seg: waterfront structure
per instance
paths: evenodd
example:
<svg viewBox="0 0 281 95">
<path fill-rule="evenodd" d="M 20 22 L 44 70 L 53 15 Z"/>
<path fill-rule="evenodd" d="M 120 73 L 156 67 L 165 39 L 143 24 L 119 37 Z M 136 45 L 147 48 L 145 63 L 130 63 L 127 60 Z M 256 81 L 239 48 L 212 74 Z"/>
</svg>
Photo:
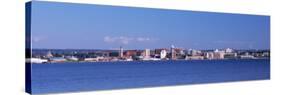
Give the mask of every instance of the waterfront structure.
<svg viewBox="0 0 281 95">
<path fill-rule="evenodd" d="M 185 50 L 181 48 L 176 48 L 172 45 L 170 49 L 166 48 L 161 48 L 152 50 L 150 49 L 136 50 L 138 49 L 132 50 L 124 50 L 121 46 L 119 50 L 42 50 L 38 51 L 38 50 L 34 51 L 32 55 L 32 58 L 38 58 L 36 59 L 29 59 L 28 57 L 26 62 L 40 63 L 53 62 L 71 62 L 75 61 L 77 62 L 82 61 L 97 62 L 118 61 L 124 61 L 151 60 L 149 61 L 156 60 L 184 60 L 184 59 L 188 60 L 217 59 L 265 59 L 270 57 L 270 51 L 268 50 L 234 50 L 229 48 L 218 50 L 220 49 L 212 50 L 214 51 L 208 50 L 197 50 L 193 49 Z M 74 55 L 73 52 L 77 52 Z M 48 59 L 49 60 L 44 60 L 44 59 Z"/>
<path fill-rule="evenodd" d="M 225 53 L 224 58 L 227 59 L 236 59 L 237 57 L 237 53 Z"/>
<path fill-rule="evenodd" d="M 123 61 L 133 61 L 132 57 L 128 57 L 130 58 L 127 58 Z"/>
<path fill-rule="evenodd" d="M 110 51 L 99 51 L 95 52 L 95 55 L 107 57 L 110 56 Z"/>
<path fill-rule="evenodd" d="M 163 49 L 162 51 L 161 49 L 160 55 L 161 60 L 162 59 L 166 58 L 167 54 L 167 51 Z"/>
<path fill-rule="evenodd" d="M 165 53 L 165 58 L 169 57 L 168 56 L 168 53 L 169 49 L 165 48 L 157 48 L 159 49 L 154 49 L 154 54 L 150 54 L 154 57 L 157 58 L 161 58 L 161 51 L 162 53 L 162 58 Z"/>
<path fill-rule="evenodd" d="M 197 55 L 199 56 L 187 56 L 186 55 L 185 60 L 203 60 L 204 58 L 204 56 L 201 56 Z"/>
<path fill-rule="evenodd" d="M 224 59 L 225 52 L 223 51 L 221 51 L 217 49 L 214 51 L 214 59 Z"/>
<path fill-rule="evenodd" d="M 202 52 L 200 50 L 190 49 L 187 51 L 187 55 L 192 56 L 197 56 L 202 54 Z"/>
<path fill-rule="evenodd" d="M 129 58 L 130 58 L 137 55 L 137 50 L 127 50 L 124 52 L 124 56 L 122 57 Z"/>
<path fill-rule="evenodd" d="M 160 48 L 158 49 L 154 49 L 155 54 L 160 54 L 162 50 L 166 50 L 166 52 L 170 50 L 166 48 Z"/>
<path fill-rule="evenodd" d="M 110 60 L 104 57 L 98 56 L 99 57 L 91 58 L 84 58 L 84 61 L 93 62 L 103 61 L 107 61 Z"/>
<path fill-rule="evenodd" d="M 256 58 L 252 55 L 250 55 L 247 51 L 244 55 L 240 55 L 240 58 L 243 59 L 253 59 Z"/>
<path fill-rule="evenodd" d="M 198 55 L 198 51 L 193 49 L 192 51 L 191 49 L 191 55 L 194 56 Z"/>
<path fill-rule="evenodd" d="M 93 62 L 97 62 L 98 60 L 98 58 L 84 58 L 84 61 Z"/>
<path fill-rule="evenodd" d="M 36 64 L 46 63 L 49 61 L 45 59 L 35 58 L 28 58 L 27 60 L 26 58 L 26 63 L 38 63 Z"/>
<path fill-rule="evenodd" d="M 145 49 L 143 53 L 144 58 L 150 58 L 150 49 Z"/>
<path fill-rule="evenodd" d="M 174 48 L 176 58 L 178 58 L 183 55 L 185 55 L 185 54 L 182 48 Z"/>
<path fill-rule="evenodd" d="M 230 48 L 226 48 L 225 51 L 225 53 L 233 53 L 233 49 Z"/>
<path fill-rule="evenodd" d="M 201 60 L 205 58 L 204 54 L 202 54 L 202 52 L 200 50 L 190 49 L 187 51 L 187 55 L 185 57 L 186 60 Z"/>
<path fill-rule="evenodd" d="M 46 55 L 47 58 L 50 58 L 54 56 L 52 54 L 51 51 L 48 51 Z"/>
<path fill-rule="evenodd" d="M 79 59 L 73 56 L 66 56 L 65 58 L 70 61 L 78 61 Z"/>
<path fill-rule="evenodd" d="M 206 59 L 214 59 L 214 53 L 212 52 L 207 52 L 204 54 Z"/>
<path fill-rule="evenodd" d="M 48 61 L 53 62 L 66 62 L 67 60 L 65 58 L 61 57 L 53 57 L 48 59 L 50 60 Z"/>
<path fill-rule="evenodd" d="M 119 53 L 119 57 L 122 58 L 123 58 L 123 50 L 122 46 L 120 46 Z"/>
<path fill-rule="evenodd" d="M 175 46 L 173 45 L 171 45 L 171 51 L 170 49 L 171 53 L 171 59 L 173 60 L 177 59 L 176 58 Z"/>
<path fill-rule="evenodd" d="M 264 52 L 260 55 L 264 57 L 269 57 L 270 55 L 270 53 L 268 52 Z"/>
</svg>

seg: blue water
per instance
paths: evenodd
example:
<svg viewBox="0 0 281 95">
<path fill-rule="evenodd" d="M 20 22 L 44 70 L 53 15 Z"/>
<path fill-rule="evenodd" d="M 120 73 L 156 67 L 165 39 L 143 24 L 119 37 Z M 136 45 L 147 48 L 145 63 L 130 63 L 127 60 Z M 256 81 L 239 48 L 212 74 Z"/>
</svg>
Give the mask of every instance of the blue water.
<svg viewBox="0 0 281 95">
<path fill-rule="evenodd" d="M 104 90 L 130 88 L 143 87 L 166 86 L 172 85 L 193 84 L 204 83 L 227 82 L 232 81 L 253 80 L 257 80 L 270 79 L 270 59 L 257 59 L 253 60 L 203 60 L 181 61 L 157 61 L 135 62 L 110 62 L 92 63 L 88 62 L 82 63 L 53 64 L 32 64 L 32 93 L 58 93 L 62 92 L 85 91 Z"/>
</svg>

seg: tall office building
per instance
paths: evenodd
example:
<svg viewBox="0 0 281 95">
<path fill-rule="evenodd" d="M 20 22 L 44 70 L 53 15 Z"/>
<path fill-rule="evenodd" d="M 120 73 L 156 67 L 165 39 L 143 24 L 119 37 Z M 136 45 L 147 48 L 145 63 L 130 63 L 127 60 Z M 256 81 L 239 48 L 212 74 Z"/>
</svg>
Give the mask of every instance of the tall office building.
<svg viewBox="0 0 281 95">
<path fill-rule="evenodd" d="M 171 58 L 172 60 L 176 59 L 176 54 L 174 45 L 172 45 L 171 48 Z"/>
<path fill-rule="evenodd" d="M 144 58 L 150 58 L 150 49 L 145 49 L 144 52 Z"/>
<path fill-rule="evenodd" d="M 167 53 L 166 50 L 163 49 L 162 51 L 161 49 L 160 56 L 161 59 L 166 58 Z"/>
<path fill-rule="evenodd" d="M 123 50 L 122 46 L 120 46 L 119 53 L 119 57 L 122 58 L 123 58 Z"/>
</svg>

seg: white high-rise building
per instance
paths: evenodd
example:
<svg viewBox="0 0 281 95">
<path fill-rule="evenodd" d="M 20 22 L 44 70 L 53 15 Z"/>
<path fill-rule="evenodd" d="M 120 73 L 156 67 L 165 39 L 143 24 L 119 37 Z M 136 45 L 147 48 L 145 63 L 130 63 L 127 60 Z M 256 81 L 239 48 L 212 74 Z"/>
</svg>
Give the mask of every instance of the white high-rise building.
<svg viewBox="0 0 281 95">
<path fill-rule="evenodd" d="M 176 59 L 176 57 L 175 46 L 173 44 L 171 47 L 171 59 Z"/>
<path fill-rule="evenodd" d="M 150 58 L 150 49 L 145 49 L 144 54 L 144 58 Z"/>
<path fill-rule="evenodd" d="M 167 54 L 167 51 L 165 50 L 161 50 L 160 55 L 160 57 L 161 59 L 166 58 Z"/>
</svg>

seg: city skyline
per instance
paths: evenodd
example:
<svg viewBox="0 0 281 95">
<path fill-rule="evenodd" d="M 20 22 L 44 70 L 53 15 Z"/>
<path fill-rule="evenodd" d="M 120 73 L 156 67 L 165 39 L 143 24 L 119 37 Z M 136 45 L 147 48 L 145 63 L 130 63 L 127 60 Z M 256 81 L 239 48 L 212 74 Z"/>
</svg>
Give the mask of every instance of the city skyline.
<svg viewBox="0 0 281 95">
<path fill-rule="evenodd" d="M 145 49 L 164 48 L 162 47 L 170 48 L 171 44 L 181 48 L 204 49 L 228 48 L 241 49 L 270 49 L 270 31 L 269 26 L 270 20 L 269 16 L 248 15 L 202 12 L 171 10 L 159 9 L 141 8 L 125 7 L 109 6 L 77 4 L 60 3 L 36 2 L 32 8 L 32 33 L 31 39 L 33 48 L 56 49 L 116 49 L 120 46 L 124 47 L 124 49 Z"/>
</svg>

